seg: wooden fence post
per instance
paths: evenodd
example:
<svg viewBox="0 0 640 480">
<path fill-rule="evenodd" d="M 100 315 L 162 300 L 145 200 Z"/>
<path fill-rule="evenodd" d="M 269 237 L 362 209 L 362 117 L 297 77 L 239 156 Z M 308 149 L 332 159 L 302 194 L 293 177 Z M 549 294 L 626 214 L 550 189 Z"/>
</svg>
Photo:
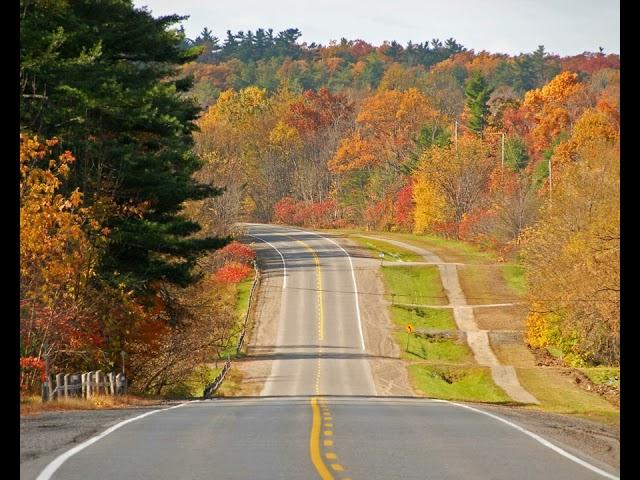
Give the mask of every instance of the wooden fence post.
<svg viewBox="0 0 640 480">
<path fill-rule="evenodd" d="M 87 391 L 86 397 L 87 399 L 91 398 L 93 391 L 92 385 L 93 383 L 93 371 L 91 371 L 86 373 L 86 377 Z"/>
<path fill-rule="evenodd" d="M 54 392 L 56 400 L 60 398 L 61 391 L 63 387 L 64 378 L 64 374 L 60 373 L 59 373 L 55 375 L 56 382 L 56 386 Z"/>
<path fill-rule="evenodd" d="M 103 392 L 103 388 L 100 387 L 103 385 L 101 381 L 103 379 L 103 375 L 101 370 L 99 370 L 95 372 L 96 393 L 98 395 L 99 395 Z"/>
</svg>

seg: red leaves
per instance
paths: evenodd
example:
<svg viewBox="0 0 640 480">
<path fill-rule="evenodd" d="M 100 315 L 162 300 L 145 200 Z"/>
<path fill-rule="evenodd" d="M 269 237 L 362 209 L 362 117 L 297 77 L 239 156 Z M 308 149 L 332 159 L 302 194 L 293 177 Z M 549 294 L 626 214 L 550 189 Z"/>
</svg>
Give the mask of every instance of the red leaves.
<svg viewBox="0 0 640 480">
<path fill-rule="evenodd" d="M 293 225 L 298 225 L 314 227 L 329 227 L 334 226 L 337 220 L 336 215 L 337 205 L 334 200 L 327 200 L 319 202 L 313 202 L 297 201 L 291 197 L 284 197 L 273 206 L 273 217 L 275 222 Z"/>
<path fill-rule="evenodd" d="M 620 69 L 620 59 L 619 55 L 611 54 L 605 56 L 604 54 L 586 52 L 571 57 L 567 57 L 560 59 L 562 70 L 567 70 L 592 74 L 605 68 Z"/>
<path fill-rule="evenodd" d="M 218 254 L 223 256 L 231 260 L 242 263 L 252 261 L 256 256 L 255 252 L 249 247 L 243 244 L 236 241 L 233 241 L 218 251 Z"/>
<path fill-rule="evenodd" d="M 273 207 L 273 218 L 276 223 L 293 224 L 293 219 L 296 212 L 298 208 L 296 200 L 291 197 L 282 197 Z"/>
<path fill-rule="evenodd" d="M 253 270 L 248 265 L 236 262 L 230 262 L 221 267 L 214 275 L 216 280 L 223 283 L 239 283 L 250 275 Z"/>
<path fill-rule="evenodd" d="M 353 105 L 344 94 L 333 94 L 323 87 L 316 93 L 311 90 L 304 92 L 302 100 L 291 103 L 285 122 L 302 134 L 312 134 L 321 129 L 326 128 L 341 118 L 349 114 L 353 111 Z"/>
<path fill-rule="evenodd" d="M 28 382 L 25 377 L 29 376 L 38 375 L 40 381 L 44 381 L 46 377 L 45 372 L 45 364 L 43 360 L 39 358 L 35 357 L 20 357 L 21 380 L 20 384 L 22 389 L 26 388 L 28 386 Z"/>
<path fill-rule="evenodd" d="M 394 223 L 403 230 L 411 231 L 413 226 L 413 213 L 414 209 L 413 198 L 413 185 L 410 180 L 405 186 L 398 191 L 395 197 L 394 208 Z"/>
</svg>

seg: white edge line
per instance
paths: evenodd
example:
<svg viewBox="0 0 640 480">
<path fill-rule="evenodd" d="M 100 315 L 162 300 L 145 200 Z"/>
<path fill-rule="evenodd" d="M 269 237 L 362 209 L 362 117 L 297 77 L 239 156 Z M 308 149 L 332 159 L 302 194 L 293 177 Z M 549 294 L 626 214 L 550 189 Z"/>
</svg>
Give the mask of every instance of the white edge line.
<svg viewBox="0 0 640 480">
<path fill-rule="evenodd" d="M 314 232 L 307 231 L 303 230 L 298 230 L 315 235 L 328 241 L 332 243 L 342 250 L 348 258 L 350 265 L 355 297 L 356 297 L 356 313 L 358 321 L 358 325 L 362 350 L 365 351 L 365 344 L 363 334 L 361 317 L 359 303 L 359 298 L 356 280 L 351 256 L 348 253 L 345 249 L 332 239 L 323 236 Z"/>
<path fill-rule="evenodd" d="M 123 421 L 111 427 L 99 434 L 91 438 L 71 449 L 61 454 L 46 466 L 35 480 L 49 480 L 52 476 L 65 461 L 77 453 L 123 426 L 129 423 L 153 414 L 164 411 L 181 407 L 190 403 L 201 401 L 199 400 L 194 400 L 163 409 L 154 410 Z"/>
<path fill-rule="evenodd" d="M 603 470 L 583 460 L 555 445 L 544 438 L 528 430 L 497 415 L 466 405 L 446 400 L 436 399 L 431 400 L 435 402 L 452 404 L 490 417 L 499 421 L 529 436 L 543 445 L 559 454 L 580 465 L 600 475 L 613 480 L 619 480 L 620 477 L 618 477 Z"/>
<path fill-rule="evenodd" d="M 280 256 L 282 261 L 283 267 L 283 282 L 282 289 L 286 288 L 287 274 L 286 263 L 283 255 L 282 254 L 274 245 L 267 241 L 257 236 L 250 234 L 246 234 L 246 235 L 257 239 L 265 243 L 266 243 L 274 249 Z"/>
</svg>

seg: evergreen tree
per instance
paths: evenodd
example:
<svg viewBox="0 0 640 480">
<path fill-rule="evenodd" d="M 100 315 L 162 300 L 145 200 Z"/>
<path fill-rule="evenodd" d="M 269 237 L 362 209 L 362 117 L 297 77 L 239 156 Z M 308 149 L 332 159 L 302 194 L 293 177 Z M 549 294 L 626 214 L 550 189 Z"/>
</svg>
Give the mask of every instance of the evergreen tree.
<svg viewBox="0 0 640 480">
<path fill-rule="evenodd" d="M 201 165 L 201 160 L 191 152 L 192 138 L 199 107 L 181 94 L 191 86 L 189 82 L 175 78 L 178 65 L 197 58 L 201 48 L 184 49 L 184 34 L 171 26 L 185 18 L 173 15 L 154 19 L 147 10 L 134 8 L 130 0 L 102 1 L 79 0 L 72 2 L 21 2 L 22 15 L 20 28 L 21 130 L 37 134 L 43 138 L 58 136 L 64 149 L 71 150 L 77 159 L 67 189 L 81 188 L 87 204 L 105 205 L 102 223 L 111 229 L 110 240 L 100 266 L 101 280 L 143 292 L 156 280 L 163 279 L 183 285 L 191 281 L 191 270 L 200 251 L 224 245 L 224 240 L 214 238 L 195 240 L 189 237 L 201 227 L 180 215 L 184 201 L 212 196 L 217 190 L 195 182 L 191 176 Z"/>
<path fill-rule="evenodd" d="M 472 131 L 481 136 L 486 125 L 486 120 L 489 113 L 489 109 L 487 103 L 493 90 L 487 84 L 483 76 L 479 72 L 475 72 L 468 80 L 465 85 L 465 89 L 466 105 L 471 115 L 468 126 Z"/>
</svg>

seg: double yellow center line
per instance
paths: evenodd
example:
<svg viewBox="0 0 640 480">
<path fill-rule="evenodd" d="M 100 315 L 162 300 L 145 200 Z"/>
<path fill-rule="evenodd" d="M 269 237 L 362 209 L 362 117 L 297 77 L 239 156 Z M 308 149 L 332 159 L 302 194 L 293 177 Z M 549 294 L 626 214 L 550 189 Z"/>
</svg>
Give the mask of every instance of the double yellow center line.
<svg viewBox="0 0 640 480">
<path fill-rule="evenodd" d="M 310 401 L 312 412 L 312 425 L 309 443 L 309 450 L 312 463 L 322 480 L 335 480 L 333 472 L 337 474 L 344 472 L 344 468 L 339 462 L 336 454 L 333 450 L 334 443 L 333 436 L 333 422 L 330 411 L 325 399 L 320 397 L 312 397 Z M 317 316 L 318 323 L 317 330 L 319 342 L 324 340 L 324 318 L 322 288 L 322 279 L 319 256 L 306 242 L 290 236 L 284 235 L 301 244 L 309 252 L 314 260 L 316 270 Z M 315 384 L 315 394 L 320 396 L 320 386 L 321 358 L 318 357 L 317 362 Z M 341 476 L 340 480 L 351 480 L 350 478 Z M 328 461 L 330 469 L 325 462 L 325 457 Z M 319 347 L 319 353 L 322 353 L 322 347 Z M 324 459 L 322 454 L 324 450 Z M 322 438 L 322 446 L 320 441 Z"/>
<path fill-rule="evenodd" d="M 311 254 L 315 264 L 316 274 L 317 307 L 318 329 L 318 337 L 320 341 L 324 341 L 324 314 L 323 309 L 322 286 L 322 278 L 319 258 L 315 251 L 305 242 L 303 241 L 287 235 L 287 237 L 299 243 Z"/>
</svg>

